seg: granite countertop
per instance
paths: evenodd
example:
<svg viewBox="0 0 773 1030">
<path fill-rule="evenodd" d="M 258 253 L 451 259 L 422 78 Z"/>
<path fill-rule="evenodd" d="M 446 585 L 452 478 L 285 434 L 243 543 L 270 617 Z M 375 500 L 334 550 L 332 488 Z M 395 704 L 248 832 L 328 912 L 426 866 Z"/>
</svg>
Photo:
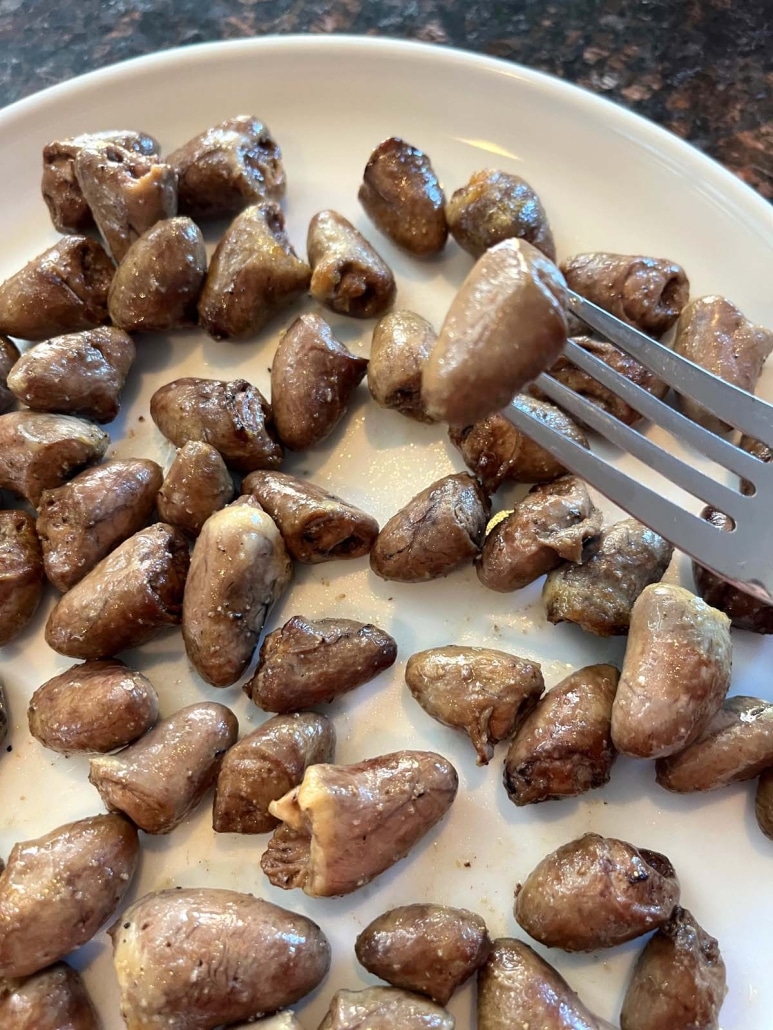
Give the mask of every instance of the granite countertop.
<svg viewBox="0 0 773 1030">
<path fill-rule="evenodd" d="M 0 106 L 91 69 L 153 51 L 204 41 L 250 37 L 270 33 L 346 33 L 383 35 L 462 47 L 514 61 L 552 73 L 604 95 L 665 126 L 719 160 L 767 198 L 773 199 L 773 4 L 768 0 L 560 0 L 549 4 L 541 0 L 336 0 L 325 4 L 311 0 L 84 0 L 55 6 L 50 0 L 0 0 Z"/>
</svg>

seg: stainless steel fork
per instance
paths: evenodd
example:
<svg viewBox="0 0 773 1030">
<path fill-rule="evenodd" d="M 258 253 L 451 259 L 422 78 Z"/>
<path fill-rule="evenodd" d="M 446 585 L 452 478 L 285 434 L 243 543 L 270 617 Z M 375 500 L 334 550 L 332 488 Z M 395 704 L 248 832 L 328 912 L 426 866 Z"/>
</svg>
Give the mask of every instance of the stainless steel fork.
<svg viewBox="0 0 773 1030">
<path fill-rule="evenodd" d="M 734 527 L 730 531 L 718 528 L 686 509 L 535 418 L 516 398 L 502 413 L 517 427 L 558 458 L 568 468 L 636 518 L 723 579 L 768 603 L 773 603 L 773 467 L 689 419 L 570 340 L 565 352 L 567 358 L 633 407 L 640 414 L 725 469 L 752 483 L 755 491 L 748 496 L 714 478 L 648 439 L 641 430 L 627 425 L 545 373 L 535 383 L 548 398 L 622 450 L 636 457 L 680 488 L 729 516 Z M 773 406 L 717 377 L 577 295 L 570 292 L 570 308 L 583 321 L 682 394 L 691 397 L 728 424 L 773 449 Z"/>
</svg>

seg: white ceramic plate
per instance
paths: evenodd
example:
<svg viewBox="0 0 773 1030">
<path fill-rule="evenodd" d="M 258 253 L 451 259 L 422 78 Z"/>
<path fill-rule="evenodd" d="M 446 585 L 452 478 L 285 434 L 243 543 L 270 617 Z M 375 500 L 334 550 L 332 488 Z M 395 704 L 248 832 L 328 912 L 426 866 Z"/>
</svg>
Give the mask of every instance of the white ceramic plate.
<svg viewBox="0 0 773 1030">
<path fill-rule="evenodd" d="M 537 188 L 549 212 L 561 257 L 588 248 L 661 255 L 683 263 L 691 278 L 693 295 L 724 292 L 756 320 L 773 325 L 773 210 L 735 178 L 672 136 L 605 101 L 529 70 L 463 53 L 389 41 L 337 38 L 271 38 L 168 52 L 95 73 L 27 99 L 0 114 L 0 168 L 5 186 L 0 211 L 0 276 L 4 277 L 56 239 L 38 190 L 40 151 L 46 140 L 83 131 L 120 127 L 142 127 L 169 149 L 229 115 L 251 111 L 266 120 L 282 145 L 289 178 L 287 209 L 290 236 L 302 248 L 310 215 L 331 206 L 348 216 L 373 240 L 398 274 L 400 306 L 415 309 L 438 324 L 471 260 L 451 242 L 442 258 L 422 263 L 405 258 L 367 222 L 355 196 L 370 149 L 384 137 L 399 134 L 428 152 L 449 193 L 479 167 L 500 167 L 522 174 Z M 209 801 L 168 837 L 144 838 L 141 870 L 128 899 L 170 885 L 213 885 L 250 891 L 308 914 L 320 923 L 333 941 L 333 967 L 327 982 L 298 1009 L 307 1030 L 317 1027 L 333 990 L 374 982 L 353 960 L 353 937 L 369 920 L 393 905 L 424 899 L 470 907 L 485 916 L 493 936 L 520 934 L 512 914 L 513 888 L 545 853 L 588 830 L 619 836 L 669 854 L 681 877 L 684 903 L 720 942 L 727 964 L 730 991 L 722 1015 L 723 1030 L 769 1030 L 773 999 L 769 962 L 773 916 L 773 847 L 754 823 L 751 785 L 683 799 L 658 789 L 651 764 L 619 759 L 609 786 L 578 799 L 516 810 L 501 785 L 503 745 L 488 768 L 477 768 L 468 739 L 436 724 L 413 701 L 403 683 L 404 662 L 415 650 L 452 642 L 495 646 L 541 661 L 549 686 L 585 663 L 623 659 L 624 640 L 597 640 L 570 626 L 550 627 L 540 613 L 539 584 L 511 596 L 485 591 L 469 568 L 427 585 L 392 585 L 373 577 L 365 560 L 299 568 L 294 586 L 270 617 L 272 629 L 294 613 L 369 619 L 395 634 L 401 653 L 394 669 L 330 707 L 339 735 L 338 759 L 345 763 L 403 747 L 434 748 L 458 768 L 462 787 L 449 817 L 402 863 L 353 896 L 315 901 L 270 887 L 258 867 L 266 838 L 213 834 Z M 48 650 L 41 633 L 54 596 L 48 596 L 30 629 L 0 655 L 12 713 L 11 753 L 0 753 L 0 855 L 15 843 L 101 809 L 99 797 L 87 781 L 88 759 L 58 757 L 31 740 L 26 723 L 26 699 L 40 683 L 72 663 Z M 363 384 L 342 428 L 316 452 L 289 458 L 286 465 L 370 510 L 382 523 L 424 485 L 464 465 L 439 428 L 419 426 L 372 403 Z M 267 391 L 273 347 L 295 310 L 249 344 L 215 343 L 200 333 L 142 339 L 119 419 L 109 427 L 116 456 L 147 455 L 168 465 L 172 452 L 147 416 L 151 391 L 179 375 L 243 376 Z M 207 697 L 233 704 L 245 733 L 264 719 L 237 688 L 219 692 L 199 681 L 185 661 L 179 632 L 127 656 L 160 690 L 163 714 Z M 573 957 L 552 951 L 549 957 L 594 1011 L 616 1021 L 627 977 L 641 945 L 636 943 L 601 954 Z M 122 1026 L 107 939 L 103 933 L 74 955 L 109 1030 Z M 771 697 L 769 641 L 738 632 L 732 691 Z M 367 355 L 371 323 L 332 319 L 343 340 Z M 451 1002 L 461 1030 L 474 1025 L 474 988 L 468 984 Z M 505 488 L 495 502 L 505 508 L 517 493 Z M 670 575 L 690 579 L 683 560 Z"/>
</svg>

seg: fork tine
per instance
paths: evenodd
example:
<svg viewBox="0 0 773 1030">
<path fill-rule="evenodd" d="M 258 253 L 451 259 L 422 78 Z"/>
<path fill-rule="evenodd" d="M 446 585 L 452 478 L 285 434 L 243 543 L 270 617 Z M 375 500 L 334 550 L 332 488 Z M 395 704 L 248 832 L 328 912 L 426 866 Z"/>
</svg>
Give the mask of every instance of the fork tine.
<svg viewBox="0 0 773 1030">
<path fill-rule="evenodd" d="M 695 400 L 721 419 L 757 440 L 773 447 L 773 407 L 755 396 L 717 377 L 613 316 L 596 305 L 569 290 L 569 306 L 574 313 L 590 326 L 605 335 L 614 343 L 675 389 Z"/>
<path fill-rule="evenodd" d="M 762 599 L 770 603 L 770 595 L 749 570 L 740 534 L 719 529 L 627 475 L 575 441 L 557 432 L 525 409 L 512 402 L 500 412 L 519 429 L 555 456 L 561 463 L 594 486 L 612 501 L 688 555 L 695 557 L 721 577 L 752 590 Z"/>
<path fill-rule="evenodd" d="M 555 402 L 595 430 L 612 443 L 643 461 L 668 478 L 683 489 L 737 520 L 746 498 L 738 492 L 707 476 L 657 445 L 639 432 L 583 397 L 547 375 L 541 375 L 536 382 L 539 388 Z"/>
<path fill-rule="evenodd" d="M 726 439 L 706 429 L 677 411 L 668 404 L 637 384 L 620 375 L 602 360 L 571 340 L 566 344 L 565 355 L 569 360 L 625 401 L 644 417 L 665 429 L 697 449 L 711 460 L 742 477 L 753 481 L 762 464 L 759 460 Z"/>
</svg>

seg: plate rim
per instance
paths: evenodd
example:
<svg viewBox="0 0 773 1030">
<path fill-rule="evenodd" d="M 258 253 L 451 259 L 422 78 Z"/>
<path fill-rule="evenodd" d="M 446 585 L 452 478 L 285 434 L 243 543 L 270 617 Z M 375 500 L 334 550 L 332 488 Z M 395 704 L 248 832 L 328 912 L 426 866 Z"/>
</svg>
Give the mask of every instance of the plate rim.
<svg viewBox="0 0 773 1030">
<path fill-rule="evenodd" d="M 640 146 L 656 149 L 674 171 L 696 165 L 700 174 L 700 189 L 725 206 L 732 201 L 749 230 L 760 230 L 759 220 L 766 221 L 773 232 L 773 205 L 752 187 L 714 158 L 659 124 L 609 98 L 549 73 L 520 64 L 464 48 L 387 36 L 340 34 L 288 33 L 227 40 L 208 41 L 166 48 L 108 64 L 41 89 L 0 109 L 0 132 L 13 127 L 13 123 L 50 103 L 76 96 L 82 92 L 144 72 L 178 64 L 194 65 L 228 51 L 244 55 L 266 49 L 331 52 L 371 51 L 406 57 L 415 61 L 461 66 L 519 81 L 535 91 L 586 111 L 594 121 L 602 120 L 606 128 Z"/>
</svg>

